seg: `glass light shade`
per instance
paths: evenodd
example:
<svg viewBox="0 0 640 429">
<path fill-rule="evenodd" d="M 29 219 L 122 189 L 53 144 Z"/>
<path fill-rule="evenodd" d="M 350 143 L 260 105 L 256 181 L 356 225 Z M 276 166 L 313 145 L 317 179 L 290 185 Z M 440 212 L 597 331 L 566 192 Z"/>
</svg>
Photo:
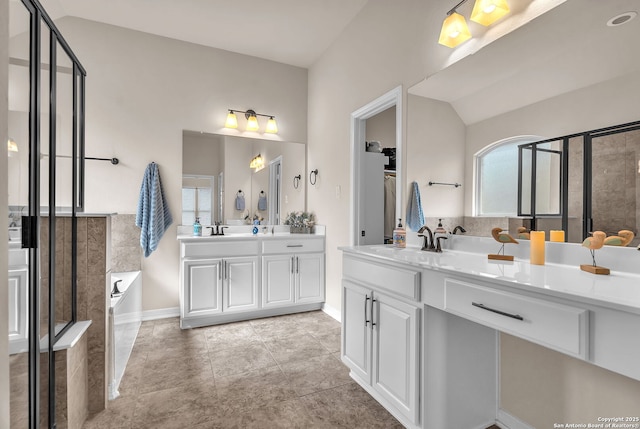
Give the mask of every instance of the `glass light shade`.
<svg viewBox="0 0 640 429">
<path fill-rule="evenodd" d="M 444 20 L 439 40 L 439 44 L 452 48 L 453 48 L 466 41 L 472 37 L 464 17 L 456 12 L 453 12 Z"/>
<path fill-rule="evenodd" d="M 16 142 L 10 138 L 8 140 L 7 148 L 8 152 L 8 156 L 12 156 L 14 154 L 18 152 L 18 147 Z"/>
<path fill-rule="evenodd" d="M 488 26 L 505 16 L 510 10 L 507 0 L 476 0 L 470 19 L 475 22 L 485 26 Z"/>
<path fill-rule="evenodd" d="M 225 125 L 226 128 L 231 128 L 236 129 L 238 126 L 237 118 L 234 112 L 230 111 L 228 114 Z"/>
<path fill-rule="evenodd" d="M 274 117 L 270 117 L 267 123 L 267 124 L 265 132 L 268 133 L 277 133 L 278 131 L 277 125 Z"/>
<path fill-rule="evenodd" d="M 255 115 L 251 115 L 247 120 L 246 130 L 249 131 L 258 131 L 259 127 L 258 121 L 256 116 Z"/>
<path fill-rule="evenodd" d="M 261 154 L 259 154 L 253 158 L 250 163 L 250 168 L 253 168 L 257 171 L 263 168 L 264 168 L 264 158 L 261 157 Z"/>
</svg>

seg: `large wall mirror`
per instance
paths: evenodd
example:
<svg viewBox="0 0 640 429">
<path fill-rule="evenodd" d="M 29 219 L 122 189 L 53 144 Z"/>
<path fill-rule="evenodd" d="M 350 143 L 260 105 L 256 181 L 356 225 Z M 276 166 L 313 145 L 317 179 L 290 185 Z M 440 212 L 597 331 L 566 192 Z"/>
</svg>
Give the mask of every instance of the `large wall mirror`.
<svg viewBox="0 0 640 429">
<path fill-rule="evenodd" d="M 306 179 L 305 175 L 306 149 L 305 144 L 198 132 L 185 130 L 183 134 L 183 151 L 182 174 L 183 180 L 182 225 L 191 225 L 197 216 L 205 227 L 216 223 L 236 225 L 251 223 L 254 218 L 259 218 L 262 224 L 281 224 L 287 213 L 295 211 L 303 211 L 306 207 Z M 253 161 L 258 166 L 250 167 Z"/>
<path fill-rule="evenodd" d="M 517 205 L 514 194 L 511 212 L 484 218 L 476 210 L 478 194 L 474 188 L 477 171 L 475 155 L 503 140 L 515 139 L 524 134 L 541 137 L 527 141 L 533 142 L 567 133 L 576 133 L 638 120 L 631 112 L 638 110 L 625 100 L 626 111 L 609 108 L 620 104 L 615 97 L 623 97 L 629 83 L 637 84 L 640 67 L 640 56 L 624 54 L 638 51 L 640 42 L 640 20 L 637 16 L 618 26 L 625 12 L 637 10 L 637 0 L 618 0 L 606 2 L 567 0 L 550 11 L 534 19 L 489 45 L 435 73 L 408 90 L 410 95 L 450 103 L 468 130 L 464 139 L 466 152 L 464 215 L 461 219 L 473 235 L 486 235 L 498 219 L 515 218 L 536 213 L 544 216 L 536 227 L 540 229 L 566 229 L 569 241 L 578 242 L 591 230 L 601 229 L 612 235 L 623 229 L 632 229 L 638 235 L 640 223 L 640 195 L 635 184 L 640 179 L 640 153 L 635 149 L 638 130 L 595 137 L 592 142 L 593 162 L 583 159 L 582 136 L 567 138 L 569 157 L 561 157 L 565 141 L 548 141 L 534 153 L 530 148 L 522 151 L 520 159 L 525 172 L 520 183 L 521 199 Z M 597 123 L 590 124 L 580 117 L 582 105 L 585 112 L 602 112 Z M 583 94 L 595 94 L 606 103 L 583 99 L 581 107 L 573 91 Z M 593 174 L 588 176 L 591 198 L 585 195 L 583 168 L 592 168 Z M 555 112 L 549 100 L 560 96 L 559 101 L 572 103 L 558 106 Z M 562 206 L 568 210 L 568 224 L 562 225 Z M 586 204 L 590 204 L 594 215 L 585 221 Z M 547 107 L 546 111 L 536 111 L 537 102 Z M 563 181 L 569 183 L 566 192 L 562 189 Z"/>
</svg>

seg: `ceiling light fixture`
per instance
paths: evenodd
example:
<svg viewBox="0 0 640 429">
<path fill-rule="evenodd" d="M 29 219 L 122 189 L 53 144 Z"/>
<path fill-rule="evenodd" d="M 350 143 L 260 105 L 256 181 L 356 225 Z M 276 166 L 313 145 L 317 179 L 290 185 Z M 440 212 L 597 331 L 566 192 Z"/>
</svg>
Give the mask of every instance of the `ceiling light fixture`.
<svg viewBox="0 0 640 429">
<path fill-rule="evenodd" d="M 244 111 L 230 109 L 225 123 L 225 128 L 238 129 L 238 122 L 236 113 L 243 113 L 247 121 L 245 130 L 254 132 L 259 130 L 260 127 L 257 116 L 269 117 L 266 127 L 265 132 L 274 134 L 278 132 L 278 128 L 275 120 L 275 116 L 266 114 L 257 113 L 251 109 Z"/>
<path fill-rule="evenodd" d="M 470 39 L 471 34 L 465 18 L 461 14 L 457 13 L 457 9 L 469 0 L 463 0 L 447 12 L 447 16 L 443 23 L 438 43 L 448 47 L 453 48 Z M 507 0 L 476 0 L 474 6 L 470 19 L 475 22 L 485 26 L 489 26 L 510 12 Z"/>
</svg>

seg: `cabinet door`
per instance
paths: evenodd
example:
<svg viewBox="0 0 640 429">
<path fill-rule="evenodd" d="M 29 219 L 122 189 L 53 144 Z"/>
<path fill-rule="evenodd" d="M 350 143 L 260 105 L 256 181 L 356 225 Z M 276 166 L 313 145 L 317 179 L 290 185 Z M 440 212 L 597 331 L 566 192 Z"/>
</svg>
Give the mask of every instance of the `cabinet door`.
<svg viewBox="0 0 640 429">
<path fill-rule="evenodd" d="M 209 259 L 205 260 L 189 260 L 183 262 L 183 296 L 181 312 L 183 317 L 196 317 L 219 313 L 222 311 L 222 259 Z"/>
<path fill-rule="evenodd" d="M 262 284 L 263 291 L 262 300 L 262 308 L 277 307 L 285 305 L 290 305 L 294 303 L 294 274 L 295 256 L 289 255 L 269 255 L 262 258 L 263 265 Z"/>
<path fill-rule="evenodd" d="M 316 253 L 310 254 L 301 254 L 296 256 L 296 266 L 295 268 L 297 280 L 296 291 L 296 302 L 302 303 L 307 302 L 320 302 L 324 301 L 324 254 Z"/>
<path fill-rule="evenodd" d="M 258 308 L 257 271 L 257 257 L 239 257 L 237 258 L 225 258 L 223 261 L 223 275 L 224 281 L 223 294 L 224 300 L 223 311 L 228 312 L 255 309 Z"/>
<path fill-rule="evenodd" d="M 389 296 L 375 292 L 374 297 L 372 318 L 375 324 L 373 328 L 373 373 L 372 386 L 403 414 L 414 423 L 418 423 L 419 409 L 417 402 L 418 397 L 419 333 L 419 309 Z"/>
<path fill-rule="evenodd" d="M 341 354 L 343 362 L 350 368 L 353 373 L 369 385 L 371 381 L 371 340 L 372 336 L 371 323 L 371 304 L 372 294 L 370 290 L 343 279 L 342 296 L 342 349 Z"/>
<path fill-rule="evenodd" d="M 8 290 L 9 306 L 8 310 L 9 316 L 8 320 L 9 346 L 9 353 L 13 354 L 26 351 L 28 350 L 27 321 L 28 290 L 27 275 L 27 269 L 8 270 Z"/>
</svg>

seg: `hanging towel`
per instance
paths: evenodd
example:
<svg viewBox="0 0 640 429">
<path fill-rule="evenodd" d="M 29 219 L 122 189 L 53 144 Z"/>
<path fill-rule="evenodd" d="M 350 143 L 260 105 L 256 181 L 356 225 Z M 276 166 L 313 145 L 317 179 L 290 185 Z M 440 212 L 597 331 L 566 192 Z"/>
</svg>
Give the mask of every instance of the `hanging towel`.
<svg viewBox="0 0 640 429">
<path fill-rule="evenodd" d="M 140 240 L 140 244 L 144 251 L 144 256 L 147 257 L 156 249 L 161 238 L 173 221 L 164 193 L 159 172 L 158 165 L 150 162 L 145 171 L 141 187 L 135 225 L 141 228 Z"/>
<path fill-rule="evenodd" d="M 265 191 L 261 191 L 259 195 L 258 202 L 258 210 L 265 211 L 263 210 L 267 210 L 267 198 L 265 193 L 263 192 Z"/>
<path fill-rule="evenodd" d="M 235 204 L 236 210 L 241 211 L 245 210 L 245 200 L 244 195 L 241 190 L 237 192 L 236 197 Z"/>
<path fill-rule="evenodd" d="M 412 230 L 417 232 L 424 224 L 424 218 L 421 201 L 419 187 L 418 183 L 414 181 L 412 185 L 409 197 L 407 209 L 407 226 Z"/>
</svg>

